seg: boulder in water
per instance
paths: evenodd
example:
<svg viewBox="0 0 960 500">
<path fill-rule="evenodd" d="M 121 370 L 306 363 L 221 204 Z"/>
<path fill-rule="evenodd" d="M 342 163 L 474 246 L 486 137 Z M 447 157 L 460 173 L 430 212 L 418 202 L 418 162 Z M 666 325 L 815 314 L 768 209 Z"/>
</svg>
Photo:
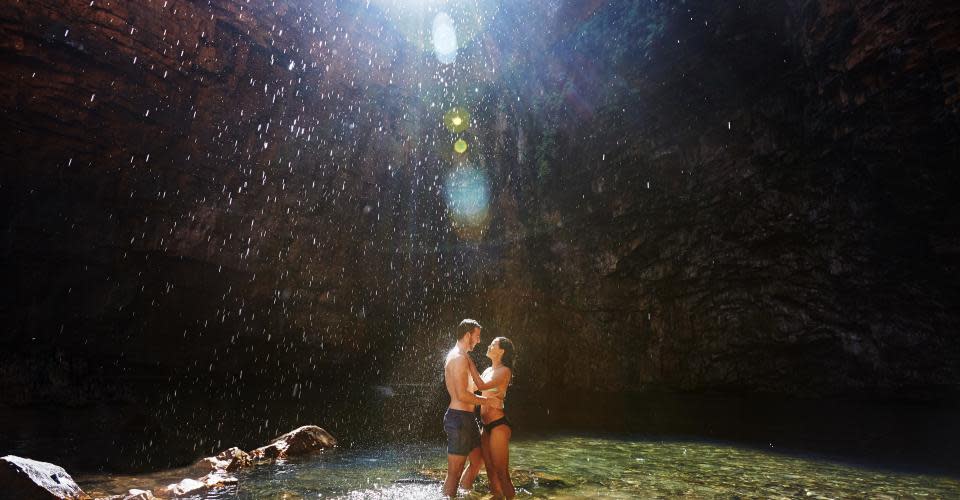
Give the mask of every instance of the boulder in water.
<svg viewBox="0 0 960 500">
<path fill-rule="evenodd" d="M 0 458 L 0 491 L 5 498 L 28 499 L 56 499 L 85 500 L 91 498 L 84 493 L 67 472 L 63 468 L 53 464 L 10 455 Z"/>
<path fill-rule="evenodd" d="M 312 452 L 335 447 L 337 443 L 335 438 L 322 428 L 312 425 L 306 425 L 289 432 L 275 439 L 270 443 L 251 452 L 252 457 L 259 459 L 283 458 L 308 454 Z"/>
<path fill-rule="evenodd" d="M 213 457 L 207 457 L 194 464 L 193 468 L 201 473 L 205 473 L 213 471 L 232 472 L 244 467 L 251 466 L 253 463 L 250 455 L 237 447 L 232 447 L 221 452 L 217 455 Z"/>
</svg>

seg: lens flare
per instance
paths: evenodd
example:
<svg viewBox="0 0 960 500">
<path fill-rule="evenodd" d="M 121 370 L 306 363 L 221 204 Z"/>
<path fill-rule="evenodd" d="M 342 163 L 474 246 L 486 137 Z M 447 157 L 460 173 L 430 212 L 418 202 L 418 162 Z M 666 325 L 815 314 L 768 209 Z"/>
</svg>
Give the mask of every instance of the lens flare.
<svg viewBox="0 0 960 500">
<path fill-rule="evenodd" d="M 457 57 L 458 47 L 455 23 L 451 17 L 443 11 L 435 16 L 432 25 L 432 36 L 434 53 L 440 63 L 447 64 L 454 63 Z"/>
<path fill-rule="evenodd" d="M 480 37 L 497 16 L 503 0 L 370 0 L 366 2 L 369 8 L 376 9 L 409 44 L 419 50 L 444 55 L 440 63 L 448 64 L 449 57 L 456 58 L 459 51 L 468 47 Z"/>
<path fill-rule="evenodd" d="M 478 238 L 487 224 L 489 209 L 489 183 L 485 174 L 471 165 L 462 165 L 449 172 L 444 178 L 444 191 L 448 214 L 453 227 L 461 237 Z"/>
<path fill-rule="evenodd" d="M 450 132 L 459 133 L 469 128 L 470 114 L 465 110 L 458 107 L 454 107 L 445 113 L 443 121 L 445 126 Z"/>
<path fill-rule="evenodd" d="M 461 154 L 465 153 L 467 149 L 467 145 L 466 141 L 462 139 L 458 139 L 454 144 L 454 151 L 460 154 Z"/>
</svg>

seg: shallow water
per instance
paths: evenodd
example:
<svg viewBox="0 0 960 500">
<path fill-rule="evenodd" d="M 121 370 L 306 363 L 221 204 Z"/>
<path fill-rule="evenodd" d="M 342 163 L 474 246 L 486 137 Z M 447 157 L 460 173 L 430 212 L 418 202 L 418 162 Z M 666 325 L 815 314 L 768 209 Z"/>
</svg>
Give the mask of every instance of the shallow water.
<svg viewBox="0 0 960 500">
<path fill-rule="evenodd" d="M 791 456 L 769 451 L 716 443 L 688 441 L 634 440 L 623 437 L 556 436 L 515 442 L 511 448 L 511 467 L 541 472 L 562 478 L 570 487 L 559 488 L 537 487 L 518 491 L 518 496 L 549 498 L 609 497 L 614 498 L 712 498 L 716 497 L 813 498 L 960 498 L 960 479 L 918 474 L 892 472 L 829 461 L 814 457 Z M 439 484 L 399 484 L 394 481 L 416 477 L 422 469 L 445 467 L 444 450 L 439 446 L 397 445 L 371 449 L 337 449 L 306 459 L 261 466 L 238 474 L 239 483 L 186 498 L 197 499 L 399 498 L 442 498 Z M 77 478 L 86 491 L 99 495 L 120 492 L 133 487 L 155 488 L 186 476 L 170 471 L 146 476 L 92 476 Z"/>
</svg>

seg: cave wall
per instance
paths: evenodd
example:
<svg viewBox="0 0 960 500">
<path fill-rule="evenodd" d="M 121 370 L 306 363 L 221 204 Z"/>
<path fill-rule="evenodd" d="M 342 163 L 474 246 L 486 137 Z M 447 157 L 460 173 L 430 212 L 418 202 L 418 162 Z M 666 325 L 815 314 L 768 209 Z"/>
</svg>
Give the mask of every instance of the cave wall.
<svg viewBox="0 0 960 500">
<path fill-rule="evenodd" d="M 624 391 L 654 389 L 800 393 L 897 391 L 916 386 L 956 386 L 958 379 L 957 196 L 958 12 L 936 2 L 614 2 L 503 2 L 483 34 L 463 47 L 457 68 L 443 67 L 362 2 L 151 1 L 9 1 L 0 8 L 0 104 L 6 117 L 0 142 L 3 288 L 0 382 L 7 403 L 81 405 L 106 401 L 159 401 L 170 421 L 210 422 L 176 410 L 213 396 L 233 401 L 239 417 L 268 413 L 269 406 L 349 396 L 352 386 L 411 378 L 434 383 L 436 358 L 459 317 L 477 316 L 491 335 L 508 334 L 522 350 L 517 382 L 527 389 Z M 472 109 L 471 157 L 490 180 L 490 216 L 483 231 L 468 236 L 451 229 L 440 180 L 453 164 L 441 122 L 443 103 L 456 101 Z"/>
<path fill-rule="evenodd" d="M 955 387 L 958 381 L 957 194 L 958 15 L 943 4 L 899 2 L 676 3 L 628 2 L 602 6 L 567 3 L 545 51 L 528 54 L 530 94 L 543 97 L 525 119 L 540 126 L 509 130 L 528 145 L 525 181 L 515 193 L 498 188 L 500 260 L 487 279 L 475 307 L 526 350 L 524 369 L 530 383 L 545 389 L 555 385 L 575 390 L 711 390 L 806 394 L 853 393 L 867 395 L 915 392 L 918 388 Z"/>
<path fill-rule="evenodd" d="M 5 117 L 0 148 L 0 269 L 5 277 L 0 308 L 0 405 L 7 416 L 13 407 L 54 408 L 53 415 L 82 414 L 95 406 L 94 421 L 112 414 L 101 429 L 122 429 L 123 439 L 100 436 L 100 424 L 88 424 L 79 441 L 107 440 L 104 455 L 80 463 L 81 468 L 112 461 L 113 467 L 138 468 L 183 463 L 226 442 L 252 445 L 300 423 L 322 422 L 330 429 L 363 423 L 355 405 L 384 373 L 377 367 L 397 344 L 406 324 L 424 320 L 459 284 L 445 278 L 469 268 L 458 253 L 438 251 L 450 230 L 437 225 L 444 211 L 437 189 L 419 189 L 438 167 L 424 139 L 437 131 L 420 120 L 429 102 L 412 90 L 422 68 L 433 71 L 419 50 L 407 50 L 398 33 L 360 15 L 364 6 L 317 2 L 97 1 L 7 2 L 0 6 L 0 107 Z M 47 423 L 19 432 L 29 419 L 15 418 L 0 444 L 6 450 L 21 433 L 31 442 L 51 433 Z M 62 447 L 52 459 L 71 460 Z M 148 453 L 155 441 L 168 446 Z"/>
</svg>

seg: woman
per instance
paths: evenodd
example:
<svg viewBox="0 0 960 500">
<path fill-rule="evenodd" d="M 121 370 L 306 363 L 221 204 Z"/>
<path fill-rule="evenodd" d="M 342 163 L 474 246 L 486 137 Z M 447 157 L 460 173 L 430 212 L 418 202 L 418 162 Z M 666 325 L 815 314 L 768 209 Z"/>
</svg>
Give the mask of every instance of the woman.
<svg viewBox="0 0 960 500">
<path fill-rule="evenodd" d="M 482 424 L 481 439 L 481 447 L 493 498 L 514 498 L 515 490 L 509 475 L 509 443 L 512 433 L 512 426 L 506 416 L 504 410 L 485 405 L 480 407 Z M 481 390 L 484 396 L 504 399 L 511 380 L 514 355 L 513 343 L 505 337 L 496 337 L 487 348 L 486 356 L 492 361 L 492 366 L 486 369 L 481 376 L 473 364 L 469 364 L 471 376 L 478 390 Z"/>
</svg>

